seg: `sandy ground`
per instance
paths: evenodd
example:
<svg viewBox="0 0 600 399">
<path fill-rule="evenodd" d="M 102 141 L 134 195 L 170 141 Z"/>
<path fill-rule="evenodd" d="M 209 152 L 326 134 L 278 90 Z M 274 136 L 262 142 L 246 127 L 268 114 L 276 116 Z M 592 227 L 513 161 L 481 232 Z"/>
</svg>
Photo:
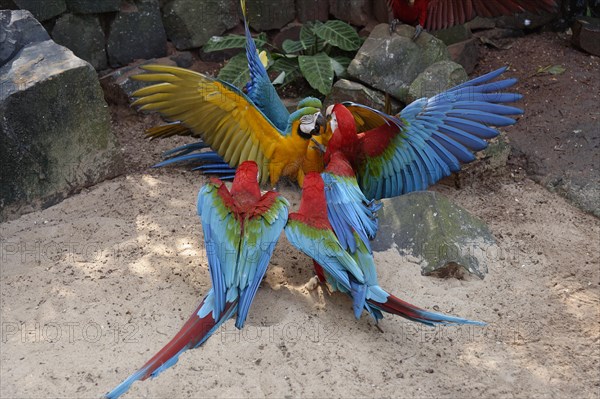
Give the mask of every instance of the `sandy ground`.
<svg viewBox="0 0 600 399">
<path fill-rule="evenodd" d="M 353 317 L 349 300 L 343 295 L 303 289 L 311 275 L 311 262 L 281 238 L 244 330 L 237 331 L 230 320 L 202 348 L 183 354 L 178 364 L 153 381 L 137 382 L 125 397 L 181 398 L 230 397 L 556 397 L 597 398 L 600 392 L 600 264 L 598 220 L 536 184 L 517 170 L 507 168 L 488 178 L 463 185 L 461 190 L 446 186 L 433 187 L 488 223 L 501 248 L 489 265 L 490 273 L 485 279 L 441 279 L 421 276 L 419 265 L 401 257 L 395 250 L 375 254 L 383 287 L 419 306 L 490 323 L 485 327 L 431 329 L 390 316 L 381 322 L 382 334 L 365 314 L 359 322 Z M 0 398 L 99 397 L 144 363 L 175 334 L 210 286 L 200 224 L 196 215 L 195 199 L 203 178 L 181 170 L 147 170 L 147 165 L 174 142 L 148 143 L 140 139 L 139 129 L 153 121 L 117 113 L 115 125 L 129 160 L 127 175 L 98 185 L 55 206 L 0 225 L 1 297 Z M 299 192 L 289 187 L 282 190 L 296 208 Z"/>
</svg>

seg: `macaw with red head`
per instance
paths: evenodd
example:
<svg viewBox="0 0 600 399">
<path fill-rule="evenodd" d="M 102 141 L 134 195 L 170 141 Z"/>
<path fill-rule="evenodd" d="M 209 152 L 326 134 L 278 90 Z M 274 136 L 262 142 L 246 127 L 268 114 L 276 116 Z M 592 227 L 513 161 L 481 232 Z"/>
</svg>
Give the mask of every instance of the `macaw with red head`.
<svg viewBox="0 0 600 399">
<path fill-rule="evenodd" d="M 503 104 L 519 100 L 522 96 L 502 91 L 516 83 L 515 79 L 496 80 L 506 69 L 501 69 L 464 83 L 436 96 L 417 100 L 405 108 L 399 115 L 391 116 L 361 105 L 350 103 L 332 105 L 326 110 L 332 135 L 324 154 L 326 169 L 322 174 L 308 174 L 304 185 L 300 210 L 290 215 L 285 231 L 290 242 L 313 259 L 316 272 L 321 281 L 325 280 L 333 289 L 348 293 L 353 299 L 353 308 L 357 319 L 365 309 L 378 321 L 382 316 L 382 311 L 392 313 L 427 324 L 445 323 L 476 324 L 480 323 L 426 311 L 409 304 L 389 294 L 379 286 L 374 262 L 369 242 L 377 232 L 376 212 L 381 205 L 373 200 L 392 197 L 418 190 L 423 190 L 443 177 L 459 170 L 461 164 L 475 160 L 473 153 L 488 146 L 486 140 L 496 136 L 499 131 L 487 125 L 504 126 L 516 123 L 510 115 L 520 115 L 523 110 Z"/>
<path fill-rule="evenodd" d="M 332 289 L 348 294 L 352 298 L 354 315 L 358 320 L 365 309 L 378 322 L 383 316 L 382 312 L 398 315 L 411 320 L 429 325 L 444 324 L 461 324 L 486 325 L 484 323 L 428 311 L 404 301 L 389 293 L 379 285 L 373 255 L 368 242 L 359 230 L 361 224 L 376 225 L 370 218 L 373 210 L 366 202 L 356 203 L 351 199 L 354 194 L 345 190 L 359 187 L 351 182 L 353 173 L 350 165 L 341 153 L 336 153 L 331 157 L 328 170 L 322 174 L 311 172 L 305 178 L 299 211 L 290 214 L 285 230 L 287 240 L 311 258 L 319 268 L 323 277 Z M 348 178 L 348 187 L 338 186 L 339 181 L 333 181 L 339 177 Z M 367 219 L 359 220 L 362 216 Z"/>
<path fill-rule="evenodd" d="M 326 163 L 333 152 L 343 151 L 355 172 L 361 190 L 368 199 L 388 198 L 414 191 L 424 190 L 444 177 L 460 170 L 462 164 L 475 160 L 474 152 L 486 149 L 488 140 L 495 137 L 500 133 L 493 127 L 513 125 L 516 121 L 513 117 L 524 113 L 521 109 L 505 104 L 521 100 L 522 95 L 504 91 L 516 83 L 516 79 L 495 80 L 505 72 L 507 68 L 502 68 L 471 80 L 430 98 L 421 98 L 408 105 L 397 115 L 391 116 L 360 104 L 350 103 L 337 104 L 329 107 L 326 114 L 334 132 L 328 144 L 324 158 Z"/>
<path fill-rule="evenodd" d="M 134 382 L 156 376 L 176 363 L 180 355 L 187 350 L 200 346 L 226 321 L 235 316 L 237 328 L 242 328 L 258 288 L 264 276 L 275 246 L 287 220 L 289 204 L 284 197 L 272 191 L 262 194 L 259 187 L 259 169 L 255 162 L 247 161 L 239 164 L 230 191 L 220 179 L 213 178 L 201 188 L 198 196 L 197 209 L 202 223 L 212 287 L 185 324 L 170 342 L 138 370 L 105 396 L 107 398 L 116 398 L 126 392 Z"/>
</svg>

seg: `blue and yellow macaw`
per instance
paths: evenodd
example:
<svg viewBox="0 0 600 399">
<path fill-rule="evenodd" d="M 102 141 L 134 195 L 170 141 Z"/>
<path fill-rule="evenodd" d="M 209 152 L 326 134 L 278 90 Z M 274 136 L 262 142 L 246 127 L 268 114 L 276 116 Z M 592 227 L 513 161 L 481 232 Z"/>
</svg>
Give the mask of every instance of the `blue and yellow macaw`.
<svg viewBox="0 0 600 399">
<path fill-rule="evenodd" d="M 259 169 L 254 161 L 245 161 L 239 165 L 230 191 L 223 182 L 215 178 L 201 188 L 198 197 L 197 209 L 202 223 L 212 285 L 211 289 L 182 328 L 171 341 L 142 367 L 104 397 L 112 399 L 118 397 L 127 391 L 134 382 L 156 376 L 176 363 L 180 355 L 185 351 L 202 345 L 218 328 L 223 323 L 236 315 L 236 328 L 242 329 L 255 295 L 265 273 L 277 241 L 287 221 L 289 204 L 283 196 L 271 191 L 261 195 L 258 179 Z"/>
<path fill-rule="evenodd" d="M 166 154 L 172 157 L 156 166 L 185 162 L 196 162 L 204 164 L 196 169 L 225 176 L 232 174 L 232 168 L 248 158 L 257 162 L 261 170 L 262 184 L 269 180 L 273 186 L 281 176 L 287 176 L 301 183 L 305 172 L 322 168 L 322 154 L 309 145 L 309 140 L 314 136 L 320 136 L 325 122 L 320 113 L 321 101 L 315 98 L 309 97 L 299 102 L 297 110 L 290 115 L 269 79 L 264 63 L 251 36 L 246 18 L 245 5 L 242 1 L 246 40 L 246 51 L 250 73 L 250 80 L 246 86 L 247 95 L 228 83 L 181 68 L 155 65 L 142 67 L 155 74 L 138 75 L 134 79 L 161 83 L 136 91 L 134 105 L 140 105 L 142 110 L 156 110 L 173 123 L 150 129 L 146 134 L 152 138 L 185 135 L 201 138 L 203 142 L 179 147 Z M 327 144 L 327 135 L 317 140 L 322 144 Z M 199 152 L 207 147 L 213 148 L 214 152 Z"/>
</svg>

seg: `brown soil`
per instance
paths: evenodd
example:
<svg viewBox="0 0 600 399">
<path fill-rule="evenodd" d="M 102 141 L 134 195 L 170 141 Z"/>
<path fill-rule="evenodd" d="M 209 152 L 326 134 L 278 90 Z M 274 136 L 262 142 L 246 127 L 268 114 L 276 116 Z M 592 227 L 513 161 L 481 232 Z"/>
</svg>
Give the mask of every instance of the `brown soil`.
<svg viewBox="0 0 600 399">
<path fill-rule="evenodd" d="M 582 208 L 600 217 L 600 58 L 579 51 L 571 46 L 568 36 L 548 32 L 511 41 L 509 50 L 503 51 L 484 49 L 482 60 L 474 74 L 481 74 L 504 65 L 510 66 L 510 75 L 519 79 L 515 89 L 525 97 L 519 104 L 525 111 L 525 116 L 514 127 L 507 129 L 514 152 L 514 162 L 526 169 L 531 178 L 545 186 L 564 195 Z M 552 66 L 561 66 L 566 70 L 558 75 L 539 71 Z"/>
<path fill-rule="evenodd" d="M 238 332 L 230 321 L 200 348 L 182 355 L 179 363 L 153 381 L 136 383 L 126 397 L 202 398 L 211 397 L 597 397 L 600 393 L 600 265 L 598 220 L 538 185 L 520 169 L 528 166 L 515 161 L 506 168 L 463 185 L 461 189 L 440 185 L 433 187 L 488 223 L 501 248 L 489 266 L 490 274 L 483 280 L 440 279 L 420 276 L 419 265 L 393 251 L 375 254 L 382 285 L 401 297 L 426 308 L 488 322 L 488 328 L 429 328 L 388 316 L 377 329 L 367 316 L 355 321 L 347 297 L 318 289 L 308 293 L 303 285 L 312 275 L 311 262 L 281 238 L 244 330 Z M 158 121 L 154 116 L 138 116 L 128 110 L 114 109 L 114 126 L 128 160 L 127 175 L 99 184 L 55 206 L 0 225 L 2 343 L 0 353 L 0 397 L 15 398 L 50 397 L 100 397 L 146 361 L 176 333 L 210 285 L 200 224 L 196 215 L 195 199 L 204 179 L 188 171 L 147 169 L 163 151 L 184 142 L 183 138 L 152 143 L 142 139 L 142 130 Z M 576 98 L 586 94 L 598 95 L 598 59 L 572 50 L 552 33 L 519 38 L 510 51 L 485 50 L 477 74 L 505 64 L 512 65 L 508 75 L 520 77 L 526 115 L 508 133 L 510 141 L 545 151 L 541 157 L 568 170 L 587 169 L 587 162 L 559 164 L 572 142 L 555 140 L 589 120 Z M 562 76 L 533 75 L 538 67 L 561 63 L 569 68 Z M 282 190 L 296 208 L 299 196 L 296 189 Z M 553 150 L 558 143 L 565 151 Z"/>
</svg>

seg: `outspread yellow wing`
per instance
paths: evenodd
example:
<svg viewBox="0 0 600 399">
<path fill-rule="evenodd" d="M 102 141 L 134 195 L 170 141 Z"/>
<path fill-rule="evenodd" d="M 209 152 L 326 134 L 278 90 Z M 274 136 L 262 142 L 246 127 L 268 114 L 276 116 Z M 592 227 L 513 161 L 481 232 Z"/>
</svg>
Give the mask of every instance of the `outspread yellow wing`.
<svg viewBox="0 0 600 399">
<path fill-rule="evenodd" d="M 246 160 L 253 160 L 259 165 L 261 176 L 261 183 L 266 183 L 271 175 L 270 163 L 274 158 L 274 151 L 288 148 L 295 143 L 289 143 L 283 133 L 276 128 L 239 90 L 222 82 L 193 71 L 172 66 L 148 65 L 142 69 L 153 72 L 136 76 L 137 80 L 158 83 L 136 91 L 133 95 L 139 98 L 133 103 L 142 110 L 157 111 L 170 121 L 179 121 L 193 132 L 193 136 L 200 137 L 231 165 L 236 166 Z M 300 150 L 303 155 L 306 147 Z"/>
</svg>

